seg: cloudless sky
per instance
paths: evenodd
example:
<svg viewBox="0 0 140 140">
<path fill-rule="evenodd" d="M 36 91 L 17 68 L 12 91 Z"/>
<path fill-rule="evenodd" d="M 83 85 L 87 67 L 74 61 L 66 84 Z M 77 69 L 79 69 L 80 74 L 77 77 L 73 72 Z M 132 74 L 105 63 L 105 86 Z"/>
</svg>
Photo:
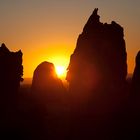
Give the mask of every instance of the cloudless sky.
<svg viewBox="0 0 140 140">
<path fill-rule="evenodd" d="M 21 49 L 23 53 L 24 77 L 32 77 L 33 72 L 37 65 L 43 61 L 52 61 L 56 65 L 64 65 L 66 68 L 68 64 L 70 56 L 75 48 L 77 39 L 90 15 L 91 15 L 94 8 L 99 8 L 100 21 L 109 23 L 113 20 L 120 24 L 120 25 L 124 27 L 124 31 L 125 37 L 128 56 L 128 71 L 129 73 L 133 72 L 135 57 L 140 47 L 140 0 L 0 0 L 0 43 L 5 43 L 10 50 L 15 51 Z"/>
</svg>

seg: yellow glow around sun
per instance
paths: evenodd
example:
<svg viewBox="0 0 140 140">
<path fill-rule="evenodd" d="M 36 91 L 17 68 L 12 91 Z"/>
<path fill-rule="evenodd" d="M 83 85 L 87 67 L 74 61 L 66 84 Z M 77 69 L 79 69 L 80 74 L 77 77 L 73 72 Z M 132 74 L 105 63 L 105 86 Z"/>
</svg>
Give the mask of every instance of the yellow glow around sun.
<svg viewBox="0 0 140 140">
<path fill-rule="evenodd" d="M 63 77 L 65 75 L 65 71 L 66 71 L 64 66 L 57 66 L 55 67 L 56 71 L 56 72 L 58 76 L 59 77 Z"/>
<path fill-rule="evenodd" d="M 65 80 L 66 75 L 67 73 L 67 69 L 69 62 L 69 57 L 63 54 L 54 54 L 53 56 L 48 59 L 48 61 L 53 63 L 54 64 L 56 73 L 59 78 L 61 78 L 61 80 Z"/>
</svg>

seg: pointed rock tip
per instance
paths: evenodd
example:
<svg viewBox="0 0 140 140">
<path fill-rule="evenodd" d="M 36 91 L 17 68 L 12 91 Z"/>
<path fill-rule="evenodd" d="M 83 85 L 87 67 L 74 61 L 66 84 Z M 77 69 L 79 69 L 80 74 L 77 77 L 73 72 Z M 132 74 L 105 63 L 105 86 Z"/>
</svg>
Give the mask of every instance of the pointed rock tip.
<svg viewBox="0 0 140 140">
<path fill-rule="evenodd" d="M 98 14 L 98 8 L 95 8 L 92 14 L 93 15 L 91 15 L 89 20 L 95 20 L 93 21 L 99 22 L 100 16 Z"/>
<path fill-rule="evenodd" d="M 93 12 L 93 15 L 97 15 L 98 13 L 98 8 L 95 8 Z"/>
<path fill-rule="evenodd" d="M 9 52 L 9 50 L 3 42 L 1 45 L 1 47 L 0 47 L 3 52 Z"/>
<path fill-rule="evenodd" d="M 95 8 L 92 14 L 89 18 L 83 29 L 83 32 L 91 31 L 92 28 L 91 28 L 93 24 L 99 24 L 100 22 L 100 16 L 96 13 L 98 12 L 98 8 Z"/>
<path fill-rule="evenodd" d="M 21 50 L 20 49 L 17 53 L 21 55 L 22 57 L 23 54 Z"/>
</svg>

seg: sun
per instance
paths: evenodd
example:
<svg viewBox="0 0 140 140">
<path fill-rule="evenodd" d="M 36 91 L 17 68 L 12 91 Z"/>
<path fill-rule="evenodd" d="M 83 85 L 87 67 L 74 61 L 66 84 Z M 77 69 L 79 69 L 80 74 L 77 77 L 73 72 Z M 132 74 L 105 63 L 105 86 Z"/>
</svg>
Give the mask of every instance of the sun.
<svg viewBox="0 0 140 140">
<path fill-rule="evenodd" d="M 63 66 L 56 66 L 56 68 L 55 66 L 56 72 L 58 76 L 59 77 L 63 77 L 65 74 L 65 67 Z"/>
</svg>

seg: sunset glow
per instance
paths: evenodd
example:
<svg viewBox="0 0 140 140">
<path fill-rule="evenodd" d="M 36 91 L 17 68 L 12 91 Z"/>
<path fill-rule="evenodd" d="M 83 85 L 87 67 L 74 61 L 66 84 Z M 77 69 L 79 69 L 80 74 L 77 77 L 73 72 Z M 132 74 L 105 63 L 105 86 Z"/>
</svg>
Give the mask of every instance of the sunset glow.
<svg viewBox="0 0 140 140">
<path fill-rule="evenodd" d="M 58 77 L 62 77 L 65 76 L 65 67 L 63 66 L 56 66 L 55 68 L 56 70 L 56 74 L 57 72 Z"/>
<path fill-rule="evenodd" d="M 127 2 L 122 0 L 112 1 L 87 0 L 66 1 L 62 0 L 61 1 L 51 0 L 52 1 L 46 0 L 28 0 L 20 1 L 2 0 L 0 3 L 0 13 L 1 21 L 0 32 L 1 30 L 0 39 L 1 43 L 5 43 L 9 50 L 14 51 L 18 51 L 20 48 L 23 53 L 23 65 L 24 69 L 23 78 L 31 78 L 35 69 L 37 65 L 44 61 L 52 62 L 56 66 L 64 66 L 66 70 L 69 63 L 70 57 L 74 50 L 76 46 L 77 39 L 83 28 L 88 18 L 91 14 L 94 8 L 99 8 L 99 14 L 101 17 L 101 22 L 111 23 L 111 20 L 115 20 L 118 23 L 124 27 L 124 32 L 127 49 L 128 67 L 128 73 L 132 73 L 134 68 L 135 61 L 135 57 L 139 49 L 140 45 L 139 37 L 140 35 L 139 25 L 140 23 L 140 19 L 138 15 L 140 12 L 139 4 L 140 6 L 140 1 L 136 0 Z"/>
<path fill-rule="evenodd" d="M 0 120 L 0 127 L 2 131 L 1 136 L 8 140 L 10 134 L 11 139 L 23 137 L 23 139 L 37 140 L 76 140 L 89 139 L 93 140 L 114 139 L 127 139 L 139 136 L 140 109 L 140 0 L 0 0 L 0 94 L 1 113 Z"/>
<path fill-rule="evenodd" d="M 56 54 L 58 53 L 54 54 L 54 56 L 51 56 L 49 60 L 48 58 L 47 61 L 52 62 L 54 64 L 56 73 L 59 78 L 64 79 L 65 79 L 66 75 L 66 70 L 68 66 L 69 62 L 69 57 L 65 55 L 64 54 L 66 53 L 61 54 L 61 53 Z"/>
</svg>

